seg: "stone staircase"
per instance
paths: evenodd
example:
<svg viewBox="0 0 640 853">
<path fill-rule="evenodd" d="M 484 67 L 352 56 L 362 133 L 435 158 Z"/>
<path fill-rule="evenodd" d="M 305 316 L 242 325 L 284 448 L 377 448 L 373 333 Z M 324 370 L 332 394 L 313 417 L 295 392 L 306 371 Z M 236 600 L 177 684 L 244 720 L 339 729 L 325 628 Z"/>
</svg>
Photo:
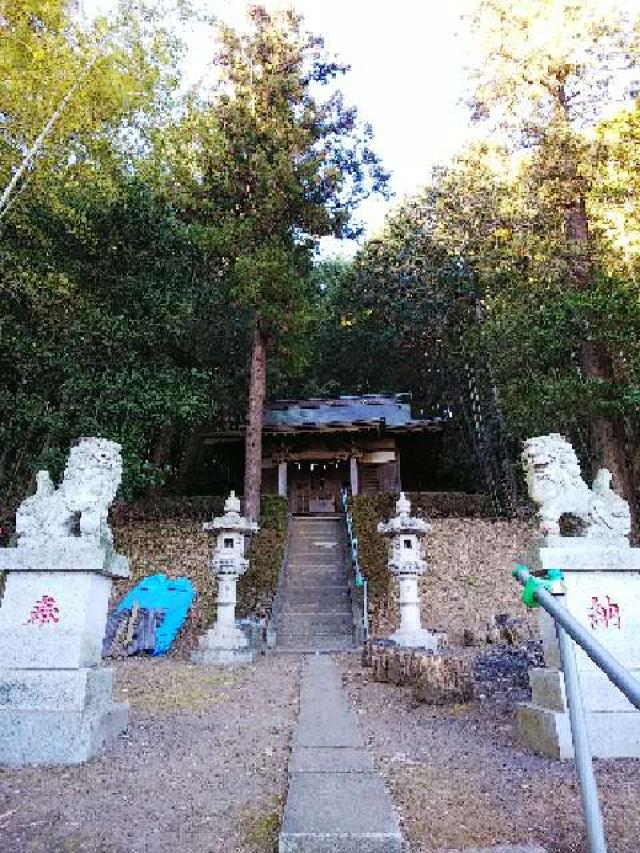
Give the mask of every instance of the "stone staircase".
<svg viewBox="0 0 640 853">
<path fill-rule="evenodd" d="M 287 575 L 283 592 L 283 604 L 277 622 L 277 650 L 288 652 L 342 651 L 354 648 L 353 616 L 348 585 L 346 539 L 343 519 L 339 516 L 294 516 L 290 523 Z"/>
</svg>

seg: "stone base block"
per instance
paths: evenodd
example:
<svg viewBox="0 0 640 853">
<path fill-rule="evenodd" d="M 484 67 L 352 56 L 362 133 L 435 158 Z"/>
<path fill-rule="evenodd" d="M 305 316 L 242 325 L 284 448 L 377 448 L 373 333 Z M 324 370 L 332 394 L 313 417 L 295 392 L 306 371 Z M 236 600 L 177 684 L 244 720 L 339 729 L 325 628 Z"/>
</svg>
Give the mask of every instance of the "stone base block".
<svg viewBox="0 0 640 853">
<path fill-rule="evenodd" d="M 200 647 L 191 653 L 191 660 L 196 663 L 212 664 L 216 666 L 241 666 L 248 663 L 253 663 L 256 658 L 256 650 L 250 648 L 246 645 L 236 648 L 221 648 L 210 643 L 208 635 L 200 638 Z"/>
<path fill-rule="evenodd" d="M 574 755 L 573 744 L 568 713 L 551 710 L 530 703 L 518 705 L 517 714 L 518 727 L 523 740 L 535 751 L 553 758 L 572 759 Z M 590 744 L 593 756 L 597 758 L 640 758 L 640 712 L 612 711 L 608 712 L 586 712 Z"/>
<path fill-rule="evenodd" d="M 114 670 L 106 667 L 96 667 L 64 670 L 0 669 L 0 710 L 24 711 L 82 711 L 89 707 L 94 709 L 110 707 L 113 703 Z"/>
<path fill-rule="evenodd" d="M 256 650 L 250 646 L 249 640 L 244 632 L 236 627 L 223 629 L 217 624 L 204 635 L 199 638 L 199 647 L 191 655 L 193 663 L 231 666 L 252 663 L 256 657 Z"/>
<path fill-rule="evenodd" d="M 621 691 L 612 684 L 604 673 L 594 668 L 579 672 L 579 679 L 583 704 L 587 712 L 635 712 L 634 706 L 629 702 Z M 563 712 L 567 710 L 564 676 L 561 671 L 551 668 L 533 668 L 528 672 L 532 691 L 532 704 L 552 710 Z M 640 680 L 640 671 L 630 669 L 630 673 L 636 680 Z"/>
<path fill-rule="evenodd" d="M 0 764 L 13 766 L 52 764 L 77 764 L 87 761 L 97 755 L 128 727 L 128 704 L 113 704 L 106 708 L 88 708 L 82 711 L 65 711 L 17 710 L 0 709 Z"/>
<path fill-rule="evenodd" d="M 248 664 L 254 662 L 256 657 L 256 653 L 254 649 L 247 648 L 225 649 L 221 648 L 201 647 L 193 652 L 191 658 L 194 663 L 231 666 Z"/>
<path fill-rule="evenodd" d="M 439 644 L 439 636 L 425 629 L 408 632 L 397 631 L 388 638 L 399 646 L 410 648 L 421 649 L 429 651 L 437 651 Z"/>
</svg>

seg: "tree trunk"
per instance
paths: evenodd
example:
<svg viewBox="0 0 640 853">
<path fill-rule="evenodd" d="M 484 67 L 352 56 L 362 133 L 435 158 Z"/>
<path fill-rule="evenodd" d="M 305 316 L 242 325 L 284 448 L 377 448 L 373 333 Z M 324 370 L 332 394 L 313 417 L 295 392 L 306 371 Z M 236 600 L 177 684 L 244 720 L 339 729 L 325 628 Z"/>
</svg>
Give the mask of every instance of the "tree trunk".
<svg viewBox="0 0 640 853">
<path fill-rule="evenodd" d="M 151 455 L 151 461 L 154 466 L 160 469 L 164 469 L 169 464 L 171 457 L 171 449 L 175 431 L 174 426 L 164 426 L 159 431 L 156 437 Z M 149 495 L 159 495 L 163 490 L 165 483 L 158 483 L 148 490 Z"/>
<path fill-rule="evenodd" d="M 634 519 L 635 510 L 634 478 L 626 448 L 625 428 L 622 417 L 598 415 L 593 418 L 591 425 L 591 445 L 593 474 L 601 467 L 605 467 L 611 472 L 613 479 L 613 488 L 629 502 Z M 601 379 L 610 383 L 614 378 L 613 365 L 609 354 L 601 343 L 588 341 L 581 344 L 581 363 L 584 376 L 590 379 Z"/>
<path fill-rule="evenodd" d="M 197 455 L 202 443 L 202 430 L 199 428 L 194 428 L 186 440 L 183 447 L 179 469 L 178 478 L 178 485 L 180 492 L 184 494 L 188 493 L 190 484 Z"/>
<path fill-rule="evenodd" d="M 266 338 L 261 328 L 260 317 L 256 316 L 252 350 L 248 410 L 246 433 L 245 458 L 244 513 L 251 521 L 258 521 L 260 513 L 260 499 L 262 468 L 262 429 L 266 383 Z"/>
<path fill-rule="evenodd" d="M 629 502 L 635 527 L 635 496 L 634 481 L 626 450 L 624 425 L 621 418 L 607 415 L 595 415 L 591 423 L 591 439 L 592 473 L 601 467 L 607 468 L 612 473 L 614 489 Z M 570 247 L 573 251 L 569 276 L 574 289 L 586 291 L 591 285 L 591 269 L 589 253 L 588 217 L 584 198 L 580 198 L 565 210 L 565 234 Z M 597 341 L 583 341 L 580 350 L 581 371 L 586 380 L 598 379 L 612 383 L 615 379 L 612 359 L 604 344 Z"/>
</svg>

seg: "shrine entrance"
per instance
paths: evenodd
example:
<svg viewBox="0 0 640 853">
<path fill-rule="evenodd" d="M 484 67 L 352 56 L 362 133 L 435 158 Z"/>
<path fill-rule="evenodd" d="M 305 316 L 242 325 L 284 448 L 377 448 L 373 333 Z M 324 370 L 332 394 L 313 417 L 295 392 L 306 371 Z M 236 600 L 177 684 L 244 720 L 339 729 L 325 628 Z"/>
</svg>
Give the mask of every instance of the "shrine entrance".
<svg viewBox="0 0 640 853">
<path fill-rule="evenodd" d="M 332 514 L 340 511 L 340 490 L 350 485 L 349 463 L 344 460 L 328 459 L 311 461 L 303 460 L 289 463 L 288 469 L 290 501 L 291 511 L 295 514 L 314 514 L 321 513 Z"/>
</svg>

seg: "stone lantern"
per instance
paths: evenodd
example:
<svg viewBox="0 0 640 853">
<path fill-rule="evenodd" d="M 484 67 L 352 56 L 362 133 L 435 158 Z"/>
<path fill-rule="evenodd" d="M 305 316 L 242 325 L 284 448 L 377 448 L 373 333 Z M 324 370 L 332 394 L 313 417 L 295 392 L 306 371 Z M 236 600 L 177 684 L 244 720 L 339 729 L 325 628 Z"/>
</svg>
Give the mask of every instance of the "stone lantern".
<svg viewBox="0 0 640 853">
<path fill-rule="evenodd" d="M 398 577 L 400 589 L 400 608 L 401 620 L 399 629 L 389 638 L 399 645 L 414 648 L 421 648 L 436 651 L 438 643 L 437 636 L 421 627 L 420 601 L 418 579 L 426 571 L 426 563 L 422 557 L 421 548 L 421 541 L 431 528 L 425 520 L 410 515 L 411 504 L 402 491 L 396 505 L 397 515 L 386 523 L 378 524 L 378 532 L 389 539 L 389 571 Z"/>
<path fill-rule="evenodd" d="M 245 634 L 235 625 L 236 594 L 237 580 L 248 570 L 249 562 L 245 555 L 245 536 L 257 532 L 258 526 L 240 515 L 240 501 L 232 490 L 224 506 L 225 514 L 203 524 L 203 530 L 217 535 L 211 566 L 218 579 L 217 618 L 214 627 L 200 638 L 199 649 L 194 652 L 193 659 L 196 663 L 239 664 L 252 662 L 255 658 L 255 651 L 249 647 L 249 642 Z"/>
</svg>

